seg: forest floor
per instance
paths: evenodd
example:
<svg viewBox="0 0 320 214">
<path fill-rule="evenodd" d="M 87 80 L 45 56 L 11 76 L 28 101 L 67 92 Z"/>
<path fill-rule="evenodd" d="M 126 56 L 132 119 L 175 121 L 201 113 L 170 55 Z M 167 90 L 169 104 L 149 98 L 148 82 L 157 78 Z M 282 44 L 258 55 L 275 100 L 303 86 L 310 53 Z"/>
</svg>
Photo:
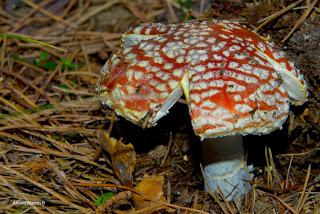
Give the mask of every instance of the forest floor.
<svg viewBox="0 0 320 214">
<path fill-rule="evenodd" d="M 35 1 L 31 0 L 0 0 L 0 197 L 0 213 L 217 213 L 320 213 L 320 8 L 318 0 L 263 0 L 251 1 L 231 0 L 221 1 L 197 0 L 55 0 Z M 170 114 L 151 129 L 143 130 L 115 115 L 111 109 L 101 105 L 95 90 L 101 68 L 111 54 L 119 48 L 121 36 L 129 27 L 146 22 L 174 23 L 196 19 L 213 19 L 236 20 L 275 42 L 301 70 L 308 84 L 309 97 L 308 102 L 301 106 L 293 107 L 283 129 L 266 136 L 253 136 L 244 138 L 248 154 L 248 161 L 254 165 L 253 190 L 242 200 L 241 205 L 226 201 L 220 194 L 204 192 L 201 168 L 201 152 L 200 141 L 193 133 L 186 104 L 178 103 L 170 110 Z M 128 162 L 129 170 L 123 174 L 115 163 L 117 157 Z"/>
</svg>

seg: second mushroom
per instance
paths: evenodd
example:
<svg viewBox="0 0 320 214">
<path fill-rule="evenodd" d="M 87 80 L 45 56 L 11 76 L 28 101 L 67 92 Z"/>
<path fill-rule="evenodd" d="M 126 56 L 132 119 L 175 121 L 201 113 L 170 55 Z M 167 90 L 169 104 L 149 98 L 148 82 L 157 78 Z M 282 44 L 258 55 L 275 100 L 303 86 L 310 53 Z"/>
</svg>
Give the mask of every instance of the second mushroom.
<svg viewBox="0 0 320 214">
<path fill-rule="evenodd" d="M 209 191 L 215 191 L 219 188 L 228 200 L 235 200 L 240 199 L 246 189 L 251 189 L 246 181 L 247 176 L 241 136 L 251 134 L 267 134 L 282 126 L 288 115 L 290 102 L 297 105 L 304 103 L 307 99 L 306 85 L 303 77 L 290 61 L 285 57 L 283 52 L 277 50 L 273 43 L 242 26 L 236 22 L 212 20 L 168 25 L 151 23 L 145 24 L 129 29 L 123 36 L 121 49 L 108 60 L 102 70 L 97 89 L 102 99 L 103 103 L 115 110 L 117 114 L 144 128 L 154 126 L 159 119 L 166 115 L 175 102 L 184 94 L 189 107 L 192 125 L 195 133 L 200 137 L 203 145 L 205 189 Z"/>
</svg>

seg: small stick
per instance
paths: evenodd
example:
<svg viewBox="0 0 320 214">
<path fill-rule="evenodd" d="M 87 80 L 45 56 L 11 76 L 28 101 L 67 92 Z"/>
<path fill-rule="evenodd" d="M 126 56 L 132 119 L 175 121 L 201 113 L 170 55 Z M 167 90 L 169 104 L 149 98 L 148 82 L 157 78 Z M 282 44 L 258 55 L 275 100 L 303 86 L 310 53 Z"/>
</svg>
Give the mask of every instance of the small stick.
<svg viewBox="0 0 320 214">
<path fill-rule="evenodd" d="M 298 213 L 300 213 L 308 198 L 310 193 L 313 189 L 313 186 L 311 186 L 308 191 L 305 195 L 303 200 L 301 204 L 301 207 L 298 209 Z"/>
<path fill-rule="evenodd" d="M 315 148 L 315 149 L 305 152 L 299 153 L 285 154 L 281 154 L 277 155 L 277 157 L 286 156 L 303 156 L 316 151 L 320 151 L 320 148 Z"/>
<path fill-rule="evenodd" d="M 273 156 L 272 152 L 270 148 L 268 148 L 269 156 L 269 160 L 272 167 L 273 174 L 276 180 L 277 184 L 278 184 L 282 183 L 280 181 L 280 177 L 275 165 L 273 160 Z"/>
<path fill-rule="evenodd" d="M 256 29 L 257 31 L 274 19 L 282 15 L 290 10 L 305 0 L 300 0 L 298 1 L 297 1 L 284 8 L 277 12 L 272 14 L 272 15 L 269 16 L 264 18 L 264 19 L 258 21 L 257 23 L 259 23 L 263 22 L 263 23 L 259 25 Z"/>
<path fill-rule="evenodd" d="M 288 168 L 286 178 L 285 187 L 287 190 L 288 186 L 289 175 L 292 163 L 293 157 L 294 156 L 291 156 Z"/>
<path fill-rule="evenodd" d="M 309 179 L 311 171 L 311 164 L 309 164 L 307 171 L 307 173 L 305 181 L 302 192 L 296 207 L 297 213 L 301 213 L 300 212 L 303 206 L 302 202 L 304 197 L 307 186 Z"/>
<path fill-rule="evenodd" d="M 298 214 L 296 211 L 285 202 L 280 198 L 278 196 L 274 195 L 270 195 L 272 194 L 269 195 L 277 200 L 284 206 L 288 209 L 294 214 Z"/>
<path fill-rule="evenodd" d="M 255 185 L 252 185 L 252 195 L 251 199 L 252 197 L 251 208 L 251 212 L 250 213 L 254 214 L 255 212 L 254 213 L 255 209 L 256 195 L 256 190 Z"/>
<path fill-rule="evenodd" d="M 167 203 L 171 203 L 171 184 L 169 179 L 168 178 L 167 185 Z"/>
<path fill-rule="evenodd" d="M 224 207 L 222 202 L 220 201 L 215 193 L 211 191 L 209 191 L 209 193 L 219 205 L 222 210 L 225 214 L 229 214 L 228 209 L 227 211 L 226 207 Z"/>
</svg>

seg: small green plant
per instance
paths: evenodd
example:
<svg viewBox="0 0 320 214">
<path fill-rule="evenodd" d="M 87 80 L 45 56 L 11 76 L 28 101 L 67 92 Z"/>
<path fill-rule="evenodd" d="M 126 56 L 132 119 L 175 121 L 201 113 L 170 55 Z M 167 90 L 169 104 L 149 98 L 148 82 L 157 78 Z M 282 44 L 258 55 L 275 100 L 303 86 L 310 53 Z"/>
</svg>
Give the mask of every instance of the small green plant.
<svg viewBox="0 0 320 214">
<path fill-rule="evenodd" d="M 68 85 L 64 83 L 60 83 L 59 86 L 62 90 L 63 89 L 68 90 L 69 89 Z"/>
<path fill-rule="evenodd" d="M 80 67 L 76 62 L 75 64 L 71 58 L 65 58 L 55 59 L 46 52 L 45 51 L 41 51 L 38 58 L 34 60 L 33 64 L 38 67 L 47 70 L 54 70 L 57 66 L 59 62 L 62 64 L 61 70 L 70 70 L 72 71 L 77 69 Z"/>
<path fill-rule="evenodd" d="M 191 8 L 193 4 L 192 0 L 177 0 L 177 2 L 182 8 L 191 9 Z"/>
<path fill-rule="evenodd" d="M 185 19 L 183 20 L 189 20 L 194 18 L 187 12 L 185 11 L 190 11 L 190 9 L 191 9 L 193 5 L 193 1 L 191 0 L 176 0 L 176 2 L 180 5 L 181 9 L 181 18 Z"/>
<path fill-rule="evenodd" d="M 34 60 L 33 64 L 38 67 L 41 68 L 43 68 L 47 70 L 53 70 L 55 69 L 57 65 L 58 64 L 53 61 L 50 61 L 49 59 L 50 57 L 48 53 L 47 52 L 41 51 L 38 58 Z"/>
<path fill-rule="evenodd" d="M 60 60 L 62 64 L 62 69 L 74 70 L 78 69 L 79 65 L 78 67 L 78 64 L 75 63 L 71 60 L 73 59 L 67 58 L 61 58 Z"/>
<path fill-rule="evenodd" d="M 38 44 L 39 45 L 47 47 L 58 50 L 64 52 L 68 52 L 65 49 L 61 48 L 55 46 L 39 40 L 33 39 L 32 37 L 25 35 L 21 34 L 11 33 L 5 32 L 7 33 L 0 33 L 0 38 L 6 39 L 9 38 L 17 39 L 25 42 Z"/>
<path fill-rule="evenodd" d="M 22 114 L 22 113 L 26 113 L 27 114 L 41 112 L 41 111 L 54 108 L 54 105 L 50 104 L 45 104 L 43 105 L 42 105 L 38 107 L 34 108 L 26 109 L 20 112 L 12 112 L 5 114 L 0 114 L 0 120 L 3 119 L 5 119 L 9 117 L 18 116 Z"/>
<path fill-rule="evenodd" d="M 95 202 L 96 207 L 97 206 L 100 206 L 105 202 L 112 198 L 114 195 L 114 193 L 112 192 L 108 192 L 104 193 L 98 196 Z"/>
<path fill-rule="evenodd" d="M 71 89 L 70 88 L 66 83 L 60 83 L 59 85 L 59 89 L 60 88 L 64 91 L 66 92 Z M 73 93 L 68 93 L 69 96 L 75 96 L 75 94 Z M 73 83 L 71 84 L 76 85 L 76 82 L 74 81 L 71 82 Z"/>
</svg>

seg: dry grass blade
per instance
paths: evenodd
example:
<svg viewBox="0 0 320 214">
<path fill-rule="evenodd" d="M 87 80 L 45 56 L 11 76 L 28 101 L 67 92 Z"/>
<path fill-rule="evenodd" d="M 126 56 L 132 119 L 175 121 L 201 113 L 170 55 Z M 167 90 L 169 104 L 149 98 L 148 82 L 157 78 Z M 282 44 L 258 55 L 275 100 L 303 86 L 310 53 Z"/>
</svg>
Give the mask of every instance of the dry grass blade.
<svg viewBox="0 0 320 214">
<path fill-rule="evenodd" d="M 309 165 L 307 171 L 307 173 L 305 181 L 302 192 L 296 207 L 297 213 L 301 213 L 300 212 L 302 209 L 304 205 L 303 203 L 305 194 L 307 187 L 307 186 L 309 179 L 311 171 L 311 165 Z"/>
<path fill-rule="evenodd" d="M 55 46 L 32 38 L 29 36 L 24 35 L 20 34 L 12 33 L 0 33 L 0 38 L 12 38 L 27 42 L 34 43 L 43 46 L 49 47 L 63 52 L 68 52 L 65 49 L 58 47 Z"/>
<path fill-rule="evenodd" d="M 281 154 L 277 155 L 277 157 L 288 156 L 303 156 L 307 155 L 316 151 L 320 151 L 320 148 L 317 148 L 313 149 L 309 151 L 298 153 L 285 154 Z"/>
<path fill-rule="evenodd" d="M 250 213 L 254 213 L 256 200 L 256 190 L 255 185 L 252 185 L 252 190 L 251 195 L 250 199 L 251 197 L 250 209 Z"/>
<path fill-rule="evenodd" d="M 290 174 L 290 170 L 292 165 L 293 156 L 291 156 L 290 159 L 288 168 L 286 177 L 285 188 L 288 188 L 289 178 Z"/>
<path fill-rule="evenodd" d="M 265 147 L 265 154 L 266 164 L 267 170 L 266 168 L 267 174 L 267 186 L 270 188 L 272 186 L 273 180 L 272 174 L 272 170 L 270 166 L 270 162 L 268 153 L 268 149 L 269 148 Z"/>
<path fill-rule="evenodd" d="M 269 195 L 272 197 L 279 201 L 279 202 L 294 214 L 298 214 L 295 210 L 280 198 L 278 196 L 274 195 Z"/>
<path fill-rule="evenodd" d="M 273 159 L 273 155 L 271 150 L 272 149 L 268 148 L 268 152 L 269 162 L 272 168 L 273 178 L 274 176 L 276 184 L 280 184 L 280 180 L 281 180 L 278 172 Z"/>
</svg>

